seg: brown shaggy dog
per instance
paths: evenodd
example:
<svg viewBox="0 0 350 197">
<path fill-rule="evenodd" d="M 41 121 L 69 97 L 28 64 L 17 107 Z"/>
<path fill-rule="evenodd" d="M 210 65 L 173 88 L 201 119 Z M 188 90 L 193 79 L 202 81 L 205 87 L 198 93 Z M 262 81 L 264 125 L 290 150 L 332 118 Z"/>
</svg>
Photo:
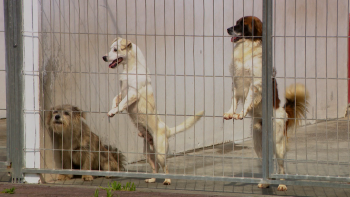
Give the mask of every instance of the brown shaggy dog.
<svg viewBox="0 0 350 197">
<path fill-rule="evenodd" d="M 122 170 L 125 158 L 118 150 L 116 153 L 108 152 L 113 150 L 102 144 L 98 136 L 92 132 L 86 123 L 85 114 L 77 107 L 70 105 L 60 105 L 52 108 L 46 115 L 46 123 L 48 127 L 50 135 L 54 141 L 54 145 L 60 150 L 60 161 L 63 165 L 63 169 L 71 169 L 94 170 L 117 171 Z M 74 175 L 59 175 L 57 180 L 64 180 L 71 179 Z M 93 180 L 93 176 L 89 175 L 83 175 L 81 179 L 90 181 Z"/>
</svg>

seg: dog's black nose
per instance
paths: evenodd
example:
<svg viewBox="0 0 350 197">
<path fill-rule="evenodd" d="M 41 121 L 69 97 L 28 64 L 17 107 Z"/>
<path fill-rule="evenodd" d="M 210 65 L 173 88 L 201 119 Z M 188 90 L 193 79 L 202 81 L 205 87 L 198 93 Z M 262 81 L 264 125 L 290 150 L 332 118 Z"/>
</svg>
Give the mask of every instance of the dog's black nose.
<svg viewBox="0 0 350 197">
<path fill-rule="evenodd" d="M 61 119 L 60 118 L 60 115 L 56 115 L 55 118 L 57 120 Z"/>
<path fill-rule="evenodd" d="M 233 30 L 233 26 L 227 29 L 227 33 L 230 35 L 232 35 Z"/>
<path fill-rule="evenodd" d="M 107 61 L 107 56 L 103 56 L 103 59 L 106 63 Z"/>
</svg>

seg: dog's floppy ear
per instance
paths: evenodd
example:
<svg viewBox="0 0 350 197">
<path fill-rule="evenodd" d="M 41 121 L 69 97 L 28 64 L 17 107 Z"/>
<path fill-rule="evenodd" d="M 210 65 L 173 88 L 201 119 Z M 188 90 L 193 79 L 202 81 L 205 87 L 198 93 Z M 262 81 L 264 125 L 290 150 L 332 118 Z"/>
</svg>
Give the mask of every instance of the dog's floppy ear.
<svg viewBox="0 0 350 197">
<path fill-rule="evenodd" d="M 132 48 L 132 44 L 130 40 L 126 41 L 124 38 L 121 42 L 121 50 L 130 49 Z"/>
<path fill-rule="evenodd" d="M 72 113 L 76 113 L 77 114 L 83 118 L 85 119 L 86 114 L 80 109 L 76 106 L 72 106 Z"/>
<path fill-rule="evenodd" d="M 263 25 L 259 18 L 255 17 L 254 18 L 253 20 L 254 24 L 254 36 L 262 36 L 262 30 L 263 28 L 262 24 Z M 260 39 L 262 39 L 261 37 Z"/>
<path fill-rule="evenodd" d="M 128 40 L 127 44 L 127 48 L 130 49 L 132 48 L 132 44 L 130 40 Z"/>
<path fill-rule="evenodd" d="M 52 118 L 52 113 L 54 109 L 54 107 L 52 107 L 52 109 L 51 107 L 49 111 L 45 111 L 45 122 L 48 127 L 50 124 L 50 122 Z"/>
<path fill-rule="evenodd" d="M 112 44 L 118 40 L 119 39 L 120 39 L 122 38 L 119 37 L 115 38 L 112 42 Z"/>
</svg>

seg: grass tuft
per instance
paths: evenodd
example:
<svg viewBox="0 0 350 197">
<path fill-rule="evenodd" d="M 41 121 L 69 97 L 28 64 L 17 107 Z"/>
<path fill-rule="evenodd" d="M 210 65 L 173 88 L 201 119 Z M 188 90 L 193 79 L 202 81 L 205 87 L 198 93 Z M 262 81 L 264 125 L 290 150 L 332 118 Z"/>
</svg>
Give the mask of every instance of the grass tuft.
<svg viewBox="0 0 350 197">
<path fill-rule="evenodd" d="M 136 187 L 134 183 L 128 182 L 124 185 L 123 185 L 119 182 L 113 181 L 115 182 L 110 183 L 107 188 L 99 187 L 102 189 L 106 191 L 107 193 L 107 197 L 112 197 L 114 191 L 136 191 Z M 99 192 L 97 188 L 95 191 L 94 197 L 98 197 L 99 196 Z"/>
<path fill-rule="evenodd" d="M 14 194 L 15 192 L 15 188 L 14 187 L 9 189 L 5 189 L 0 193 Z"/>
</svg>

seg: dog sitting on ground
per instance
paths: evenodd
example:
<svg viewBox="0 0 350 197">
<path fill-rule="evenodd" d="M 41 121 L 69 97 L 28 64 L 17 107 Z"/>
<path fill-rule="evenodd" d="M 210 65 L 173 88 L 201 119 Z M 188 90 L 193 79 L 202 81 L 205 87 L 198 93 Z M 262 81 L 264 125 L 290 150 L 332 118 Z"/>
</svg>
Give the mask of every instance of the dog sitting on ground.
<svg viewBox="0 0 350 197">
<path fill-rule="evenodd" d="M 125 157 L 116 149 L 107 146 L 107 148 L 102 144 L 98 136 L 90 130 L 89 126 L 86 124 L 85 113 L 76 106 L 68 105 L 60 105 L 52 108 L 47 112 L 46 119 L 46 124 L 47 124 L 50 136 L 54 139 L 54 143 L 60 151 L 61 162 L 63 165 L 63 169 L 71 169 L 94 170 L 117 171 L 122 170 Z M 66 180 L 71 179 L 74 175 L 59 175 L 57 180 Z M 88 181 L 94 180 L 92 175 L 83 175 L 81 179 Z M 116 152 L 110 152 L 112 151 L 118 151 Z"/>
<path fill-rule="evenodd" d="M 123 71 L 118 75 L 121 82 L 121 92 L 112 100 L 112 109 L 108 112 L 108 116 L 111 117 L 127 109 L 129 116 L 138 129 L 140 137 L 144 137 L 144 152 L 147 157 L 147 159 L 153 170 L 153 173 L 158 173 L 159 164 L 167 175 L 168 173 L 168 167 L 166 164 L 166 156 L 168 149 L 168 138 L 171 136 L 184 131 L 196 123 L 202 116 L 205 113 L 202 111 L 188 118 L 181 124 L 170 129 L 160 118 L 155 107 L 155 101 L 151 84 L 151 79 L 146 65 L 146 61 L 140 49 L 134 44 L 122 38 L 116 38 L 112 43 L 110 52 L 102 58 L 106 62 L 111 62 L 108 68 L 115 68 L 119 65 L 123 65 Z M 166 178 L 163 184 L 170 185 L 172 180 Z M 154 178 L 144 180 L 147 182 L 152 183 L 157 180 Z"/>
<path fill-rule="evenodd" d="M 261 158 L 262 156 L 262 68 L 262 22 L 257 17 L 249 16 L 238 19 L 235 26 L 227 29 L 228 34 L 232 36 L 231 41 L 235 43 L 232 61 L 230 66 L 230 70 L 233 81 L 233 94 L 231 108 L 224 115 L 224 119 L 234 119 L 239 120 L 244 118 L 248 113 L 253 119 L 253 134 L 254 148 L 257 155 Z M 308 99 L 309 95 L 303 84 L 294 84 L 287 88 L 285 94 L 286 102 L 284 107 L 280 107 L 280 100 L 278 96 L 277 83 L 273 77 L 273 108 L 275 116 L 273 123 L 274 132 L 275 154 L 278 161 L 279 169 L 279 174 L 284 174 L 284 159 L 286 152 L 286 138 L 288 130 L 298 125 L 300 120 L 305 117 L 307 111 Z M 243 102 L 243 108 L 240 113 L 236 113 L 237 105 L 238 100 Z M 287 191 L 286 185 L 281 184 L 277 187 L 279 191 Z M 258 184 L 260 188 L 268 187 L 268 184 Z"/>
</svg>

